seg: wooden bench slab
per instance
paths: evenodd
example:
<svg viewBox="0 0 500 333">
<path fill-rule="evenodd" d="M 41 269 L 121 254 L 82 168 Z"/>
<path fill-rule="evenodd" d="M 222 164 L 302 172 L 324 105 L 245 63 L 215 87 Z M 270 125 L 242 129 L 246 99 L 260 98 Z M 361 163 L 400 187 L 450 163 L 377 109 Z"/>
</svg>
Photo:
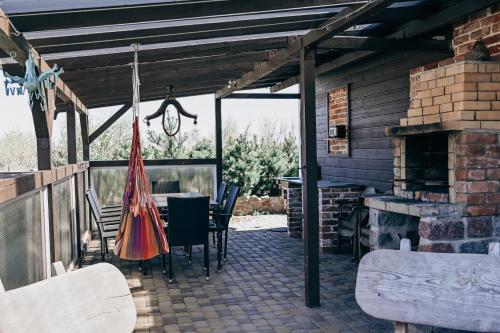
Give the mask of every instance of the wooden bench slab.
<svg viewBox="0 0 500 333">
<path fill-rule="evenodd" d="M 389 250 L 376 250 L 364 256 L 359 265 L 355 295 L 358 303 L 364 312 L 374 317 L 398 322 L 419 324 L 446 328 L 486 332 L 500 332 L 500 257 L 495 255 L 430 253 Z"/>
<path fill-rule="evenodd" d="M 49 279 L 20 288 L 11 290 L 0 294 L 0 332 L 8 332 L 25 333 L 94 332 L 119 333 L 132 332 L 136 322 L 136 309 L 126 280 L 122 273 L 112 265 L 104 263 L 100 263 L 76 271 L 65 273 Z"/>
</svg>

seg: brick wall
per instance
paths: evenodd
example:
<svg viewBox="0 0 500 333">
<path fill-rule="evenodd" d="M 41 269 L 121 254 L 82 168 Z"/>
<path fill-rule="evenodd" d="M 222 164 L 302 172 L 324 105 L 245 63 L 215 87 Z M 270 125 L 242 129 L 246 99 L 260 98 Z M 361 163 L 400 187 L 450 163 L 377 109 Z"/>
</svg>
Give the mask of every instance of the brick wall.
<svg viewBox="0 0 500 333">
<path fill-rule="evenodd" d="M 302 238 L 302 233 L 303 229 L 302 226 L 303 222 L 302 205 L 302 190 L 301 186 L 296 188 L 286 188 L 282 190 L 283 196 L 285 199 L 285 208 L 287 216 L 287 229 L 289 237 L 298 238 Z"/>
<path fill-rule="evenodd" d="M 329 126 L 334 125 L 344 125 L 348 126 L 348 92 L 347 87 L 337 89 L 333 90 L 328 93 L 328 122 Z M 348 130 L 345 138 L 328 138 L 328 151 L 330 155 L 339 156 L 337 155 L 344 156 L 348 155 L 349 148 L 348 145 Z"/>
<path fill-rule="evenodd" d="M 464 214 L 467 216 L 480 216 L 500 214 L 500 134 L 496 131 L 478 130 L 480 131 L 464 131 L 453 135 L 455 143 L 455 161 L 454 176 L 456 197 L 454 202 L 464 204 Z"/>
<path fill-rule="evenodd" d="M 497 5 L 476 13 L 457 23 L 454 27 L 453 49 L 456 57 L 462 57 L 470 52 L 476 42 L 481 40 L 489 50 L 491 56 L 500 56 L 500 6 Z"/>
<path fill-rule="evenodd" d="M 362 190 L 361 186 L 352 185 L 344 187 L 331 187 L 319 188 L 319 218 L 320 248 L 322 252 L 333 252 L 337 247 L 338 224 L 340 213 L 340 204 L 355 204 L 358 200 L 359 194 Z"/>
<path fill-rule="evenodd" d="M 427 66 L 418 67 L 410 72 L 410 107 L 406 118 L 401 119 L 400 124 L 402 126 L 426 124 L 451 121 L 461 121 L 466 128 L 500 128 L 500 62 L 464 61 L 450 64 L 446 62 L 433 64 L 431 69 Z"/>
</svg>

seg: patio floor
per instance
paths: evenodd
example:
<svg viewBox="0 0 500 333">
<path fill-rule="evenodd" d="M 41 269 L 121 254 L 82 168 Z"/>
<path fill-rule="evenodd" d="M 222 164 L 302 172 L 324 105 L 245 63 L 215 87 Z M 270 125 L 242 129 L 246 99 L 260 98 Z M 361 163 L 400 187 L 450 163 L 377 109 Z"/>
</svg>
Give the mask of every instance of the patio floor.
<svg viewBox="0 0 500 333">
<path fill-rule="evenodd" d="M 303 244 L 301 240 L 289 238 L 283 230 L 286 225 L 286 217 L 277 215 L 233 218 L 228 247 L 228 259 L 220 273 L 216 271 L 216 250 L 211 247 L 210 263 L 211 279 L 206 282 L 203 267 L 202 246 L 194 248 L 192 264 L 188 264 L 181 248 L 175 249 L 174 268 L 177 282 L 170 284 L 161 271 L 160 260 L 153 260 L 148 275 L 144 276 L 139 272 L 137 262 L 120 260 L 111 255 L 106 259 L 121 270 L 129 282 L 138 312 L 136 332 L 356 332 L 391 332 L 391 323 L 374 319 L 365 315 L 357 305 L 354 296 L 356 267 L 347 255 L 321 254 L 321 307 L 310 309 L 304 306 L 303 257 Z M 100 262 L 99 241 L 92 240 L 83 266 Z"/>
</svg>

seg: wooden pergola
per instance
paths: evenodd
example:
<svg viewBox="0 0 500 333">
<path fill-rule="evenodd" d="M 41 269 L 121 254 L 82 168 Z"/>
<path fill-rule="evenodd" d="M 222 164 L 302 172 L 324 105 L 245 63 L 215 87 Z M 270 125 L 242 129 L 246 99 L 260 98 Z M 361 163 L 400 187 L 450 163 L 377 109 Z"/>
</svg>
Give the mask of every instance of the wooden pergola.
<svg viewBox="0 0 500 333">
<path fill-rule="evenodd" d="M 29 49 L 33 48 L 40 57 L 38 65 L 41 71 L 56 63 L 65 70 L 55 89 L 56 108 L 44 113 L 36 106 L 32 111 L 37 140 L 39 170 L 51 170 L 50 156 L 52 121 L 55 112 L 66 112 L 68 129 L 68 164 L 76 164 L 76 143 L 75 114 L 79 113 L 83 143 L 84 159 L 89 161 L 89 145 L 130 108 L 132 92 L 130 64 L 133 58 L 131 44 L 140 43 L 141 101 L 163 100 L 167 86 L 173 84 L 176 97 L 215 93 L 217 181 L 222 179 L 221 101 L 225 98 L 301 98 L 301 154 L 302 158 L 305 267 L 305 301 L 308 306 L 320 305 L 319 287 L 318 201 L 316 157 L 316 102 L 315 77 L 380 53 L 403 49 L 414 49 L 450 53 L 450 31 L 441 29 L 459 18 L 498 2 L 493 0 L 363 0 L 287 0 L 205 0 L 201 1 L 147 0 L 111 0 L 107 1 L 87 0 L 75 2 L 60 0 L 33 1 L 3 0 L 0 11 L 0 55 L 5 70 L 12 74 L 20 74 Z M 92 134 L 88 132 L 88 109 L 117 105 L 118 111 Z M 270 94 L 235 94 L 238 90 L 270 87 Z M 296 83 L 300 83 L 300 95 L 275 93 Z"/>
</svg>

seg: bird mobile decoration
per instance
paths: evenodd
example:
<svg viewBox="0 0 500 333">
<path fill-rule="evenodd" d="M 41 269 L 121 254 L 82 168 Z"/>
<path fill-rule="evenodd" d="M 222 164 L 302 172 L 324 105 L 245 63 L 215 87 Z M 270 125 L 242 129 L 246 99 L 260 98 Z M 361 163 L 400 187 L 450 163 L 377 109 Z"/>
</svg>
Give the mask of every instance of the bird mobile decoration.
<svg viewBox="0 0 500 333">
<path fill-rule="evenodd" d="M 25 62 L 25 73 L 24 77 L 14 76 L 5 71 L 4 72 L 5 79 L 4 83 L 7 96 L 16 94 L 19 95 L 24 95 L 25 91 L 29 92 L 30 106 L 32 108 L 35 102 L 41 103 L 40 104 L 42 111 L 47 111 L 47 105 L 46 90 L 50 89 L 54 89 L 56 82 L 60 75 L 64 72 L 63 68 L 59 68 L 56 64 L 50 69 L 38 74 L 32 51 L 28 51 L 28 58 Z M 55 78 L 53 83 L 50 78 Z M 13 86 L 14 84 L 18 84 L 18 86 Z"/>
</svg>

